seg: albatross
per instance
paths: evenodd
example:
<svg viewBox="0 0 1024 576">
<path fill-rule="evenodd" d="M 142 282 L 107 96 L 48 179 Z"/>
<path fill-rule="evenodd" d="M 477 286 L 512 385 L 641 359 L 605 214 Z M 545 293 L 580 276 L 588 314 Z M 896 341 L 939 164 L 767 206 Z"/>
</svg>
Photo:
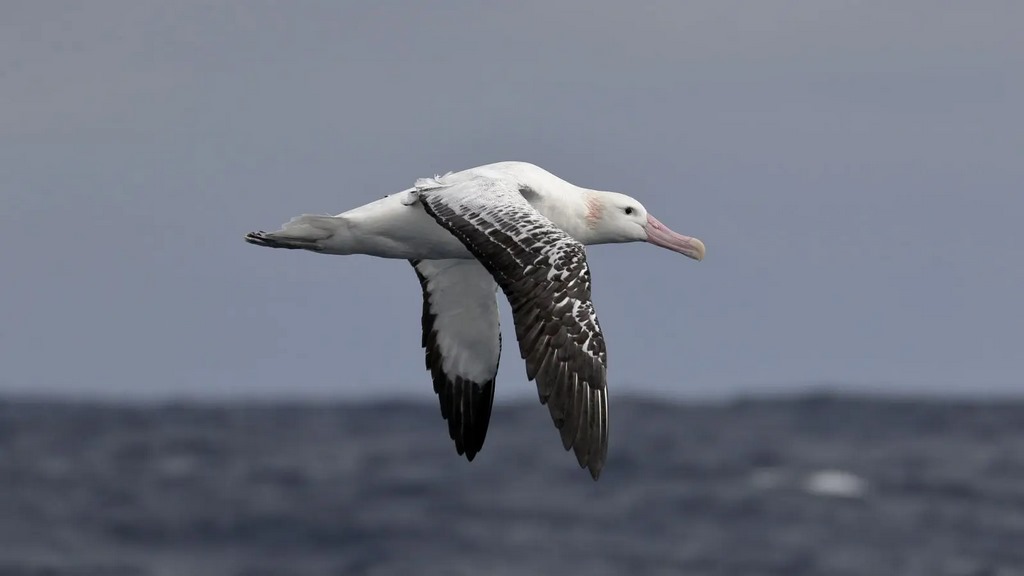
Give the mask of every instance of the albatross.
<svg viewBox="0 0 1024 576">
<path fill-rule="evenodd" d="M 265 247 L 303 250 L 332 255 L 360 254 L 409 261 L 413 267 L 422 290 L 422 346 L 440 408 L 458 453 L 471 461 L 482 448 L 490 420 L 501 347 L 501 335 L 496 295 L 499 287 L 510 303 L 516 335 L 529 380 L 536 381 L 540 402 L 548 408 L 565 450 L 573 450 L 578 462 L 597 481 L 607 458 L 609 425 L 606 345 L 591 297 L 591 278 L 584 245 L 646 241 L 699 261 L 706 253 L 701 240 L 674 232 L 649 213 L 641 203 L 628 195 L 578 187 L 531 163 L 501 162 L 416 180 L 413 187 L 335 216 L 306 214 L 292 218 L 276 232 L 249 232 L 246 242 Z"/>
</svg>

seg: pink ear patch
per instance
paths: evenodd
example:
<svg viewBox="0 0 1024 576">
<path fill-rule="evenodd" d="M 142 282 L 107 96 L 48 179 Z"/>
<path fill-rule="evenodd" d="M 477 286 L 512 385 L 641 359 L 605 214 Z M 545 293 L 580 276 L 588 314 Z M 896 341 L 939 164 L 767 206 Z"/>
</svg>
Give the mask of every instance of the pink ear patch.
<svg viewBox="0 0 1024 576">
<path fill-rule="evenodd" d="M 595 196 L 587 195 L 586 197 L 587 211 L 586 218 L 588 227 L 592 228 L 596 228 L 602 216 L 604 208 L 604 204 L 598 200 Z"/>
</svg>

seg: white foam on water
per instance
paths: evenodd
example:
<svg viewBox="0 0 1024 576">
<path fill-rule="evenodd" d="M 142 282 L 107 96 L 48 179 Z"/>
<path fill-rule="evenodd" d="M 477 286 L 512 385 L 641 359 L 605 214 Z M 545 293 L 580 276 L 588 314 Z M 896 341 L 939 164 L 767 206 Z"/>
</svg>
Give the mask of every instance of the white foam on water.
<svg viewBox="0 0 1024 576">
<path fill-rule="evenodd" d="M 803 484 L 803 489 L 808 493 L 819 496 L 841 498 L 862 498 L 868 490 L 868 484 L 866 480 L 851 473 L 840 470 L 827 469 L 813 472 L 805 478 Z"/>
</svg>

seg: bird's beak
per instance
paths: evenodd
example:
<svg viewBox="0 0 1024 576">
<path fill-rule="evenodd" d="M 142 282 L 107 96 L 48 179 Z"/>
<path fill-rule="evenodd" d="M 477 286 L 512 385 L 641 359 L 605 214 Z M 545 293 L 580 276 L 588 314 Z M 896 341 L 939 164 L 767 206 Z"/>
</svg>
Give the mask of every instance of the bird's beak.
<svg viewBox="0 0 1024 576">
<path fill-rule="evenodd" d="M 652 216 L 648 214 L 648 223 L 646 228 L 647 236 L 647 241 L 653 244 L 682 254 L 699 261 L 705 257 L 705 246 L 701 240 L 676 233 Z"/>
</svg>

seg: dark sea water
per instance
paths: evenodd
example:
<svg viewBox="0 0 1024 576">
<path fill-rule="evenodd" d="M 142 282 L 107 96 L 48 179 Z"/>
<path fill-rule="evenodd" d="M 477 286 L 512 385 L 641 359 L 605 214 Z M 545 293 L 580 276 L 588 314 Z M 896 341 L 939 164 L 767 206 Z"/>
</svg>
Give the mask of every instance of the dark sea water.
<svg viewBox="0 0 1024 576">
<path fill-rule="evenodd" d="M 232 406 L 117 407 L 17 401 L 0 402 L 0 575 L 541 575 L 729 575 L 1004 576 L 1024 574 L 1024 404 L 897 401 L 812 397 L 681 406 L 617 399 L 614 405 L 610 457 L 601 480 L 595 483 L 562 448 L 544 407 L 531 403 L 497 408 L 483 453 L 471 464 L 456 455 L 436 405 Z"/>
</svg>

